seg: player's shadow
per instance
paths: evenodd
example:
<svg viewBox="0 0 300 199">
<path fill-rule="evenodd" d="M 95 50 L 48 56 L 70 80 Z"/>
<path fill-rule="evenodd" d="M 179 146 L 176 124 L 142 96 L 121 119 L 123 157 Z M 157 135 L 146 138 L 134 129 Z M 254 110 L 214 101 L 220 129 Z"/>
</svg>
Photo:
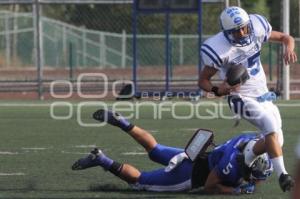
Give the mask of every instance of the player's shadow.
<svg viewBox="0 0 300 199">
<path fill-rule="evenodd" d="M 133 195 L 137 195 L 138 193 L 138 197 L 137 198 L 162 198 L 174 198 L 174 196 L 182 195 L 184 199 L 184 195 L 189 195 L 189 197 L 197 197 L 200 195 L 205 195 L 202 190 L 198 190 L 191 192 L 160 192 L 142 191 L 138 191 L 133 189 L 127 188 L 120 188 L 116 185 L 110 184 L 106 184 L 96 185 L 94 184 L 89 186 L 89 191 L 96 192 L 116 192 L 124 194 L 128 194 L 128 195 L 132 194 Z M 114 199 L 114 197 L 107 197 L 107 199 Z M 130 197 L 128 198 L 132 198 L 134 197 Z"/>
<path fill-rule="evenodd" d="M 72 194 L 76 193 L 78 195 L 85 193 L 95 192 L 104 193 L 118 193 L 122 194 L 122 199 L 149 199 L 158 198 L 156 199 L 164 198 L 166 199 L 181 196 L 179 197 L 184 198 L 187 194 L 191 197 L 199 197 L 199 192 L 187 193 L 188 192 L 158 192 L 140 191 L 134 190 L 130 188 L 121 188 L 116 185 L 112 184 L 94 184 L 90 185 L 88 189 L 42 189 L 38 188 L 29 182 L 26 187 L 15 189 L 17 188 L 10 188 L 0 187 L 0 193 L 10 191 L 17 193 L 25 194 L 29 192 L 34 192 L 42 194 L 44 192 L 48 194 L 53 192 L 54 194 L 61 193 L 68 193 Z M 44 199 L 70 199 L 75 197 L 69 197 L 65 195 L 62 197 L 56 195 L 55 197 L 47 196 L 41 197 Z M 120 196 L 111 196 L 108 194 L 101 195 L 101 199 L 120 199 Z M 89 199 L 87 196 L 85 199 Z"/>
<path fill-rule="evenodd" d="M 165 193 L 152 192 L 142 191 L 138 191 L 133 189 L 127 188 L 121 188 L 116 185 L 112 184 L 93 184 L 89 186 L 89 191 L 94 192 L 110 193 L 108 192 L 124 194 L 132 195 L 127 197 L 130 198 L 136 198 L 132 196 L 139 194 L 138 195 L 137 198 L 145 199 L 150 198 L 173 198 L 172 196 L 168 195 Z M 116 199 L 116 197 L 111 196 L 113 197 L 111 197 L 109 196 L 104 198 L 111 199 Z"/>
</svg>

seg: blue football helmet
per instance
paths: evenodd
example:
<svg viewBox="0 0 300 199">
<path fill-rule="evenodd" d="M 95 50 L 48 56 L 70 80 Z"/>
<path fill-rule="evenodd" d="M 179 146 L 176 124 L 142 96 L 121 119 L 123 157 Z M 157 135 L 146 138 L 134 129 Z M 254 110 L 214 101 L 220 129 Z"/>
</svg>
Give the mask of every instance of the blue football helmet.
<svg viewBox="0 0 300 199">
<path fill-rule="evenodd" d="M 253 27 L 249 16 L 246 11 L 239 7 L 233 7 L 228 7 L 221 13 L 220 18 L 220 24 L 225 37 L 232 45 L 237 46 L 246 46 L 250 44 L 253 40 Z M 235 32 L 239 32 L 242 27 L 243 29 L 246 25 L 247 29 L 247 34 L 244 36 L 239 38 L 235 38 L 234 35 Z"/>
</svg>

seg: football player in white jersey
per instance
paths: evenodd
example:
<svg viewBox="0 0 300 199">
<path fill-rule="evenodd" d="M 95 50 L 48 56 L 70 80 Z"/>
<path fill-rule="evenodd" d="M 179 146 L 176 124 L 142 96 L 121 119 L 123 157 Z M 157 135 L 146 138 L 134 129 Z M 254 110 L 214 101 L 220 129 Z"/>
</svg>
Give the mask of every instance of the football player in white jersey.
<svg viewBox="0 0 300 199">
<path fill-rule="evenodd" d="M 248 152 L 245 159 L 246 164 L 251 165 L 257 155 L 262 154 L 265 150 L 269 155 L 279 179 L 279 184 L 283 191 L 291 190 L 294 181 L 285 169 L 282 151 L 283 140 L 282 125 L 281 117 L 278 108 L 272 101 L 276 98 L 276 94 L 268 91 L 265 73 L 260 60 L 261 46 L 268 41 L 274 41 L 282 43 L 285 47 L 284 58 L 285 63 L 293 63 L 297 61 L 297 57 L 294 51 L 295 43 L 293 37 L 278 31 L 273 31 L 271 26 L 265 17 L 257 14 L 252 14 L 248 15 L 246 11 L 239 7 L 228 7 L 220 14 L 220 23 L 223 30 L 205 41 L 201 48 L 201 53 L 203 65 L 199 80 L 199 87 L 208 92 L 212 92 L 218 96 L 229 95 L 228 98 L 229 105 L 234 113 L 247 120 L 261 130 L 265 137 L 264 141 L 253 144 L 249 143 L 247 147 Z M 224 81 L 221 85 L 216 86 L 211 83 L 211 79 L 218 71 L 221 79 L 225 80 L 228 65 L 240 64 L 246 67 L 250 77 L 243 85 L 237 87 L 231 87 Z"/>
</svg>

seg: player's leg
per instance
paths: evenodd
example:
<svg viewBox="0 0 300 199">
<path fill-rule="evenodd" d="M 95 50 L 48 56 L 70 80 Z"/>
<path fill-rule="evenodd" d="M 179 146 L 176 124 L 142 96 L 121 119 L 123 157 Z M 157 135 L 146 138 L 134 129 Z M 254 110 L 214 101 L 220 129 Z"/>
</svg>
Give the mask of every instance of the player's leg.
<svg viewBox="0 0 300 199">
<path fill-rule="evenodd" d="M 120 128 L 127 133 L 132 137 L 140 144 L 144 147 L 147 152 L 151 151 L 157 144 L 157 143 L 154 137 L 147 131 L 131 123 L 125 118 L 121 115 L 121 114 L 107 110 L 100 109 L 102 110 L 98 110 L 93 114 L 93 118 L 101 122 L 107 122 L 107 123 Z"/>
<path fill-rule="evenodd" d="M 148 172 L 142 172 L 140 178 L 139 178 L 137 183 L 132 185 L 133 188 L 140 190 L 157 191 L 157 192 L 168 191 L 173 191 L 171 192 L 180 191 L 186 191 L 191 189 L 192 187 L 192 180 L 191 182 L 193 163 L 189 160 L 184 160 L 179 166 L 169 172 L 165 172 L 164 168 Z"/>
<path fill-rule="evenodd" d="M 267 103 L 266 102 L 266 106 L 270 108 L 266 108 L 272 112 L 269 114 L 273 114 L 274 117 L 276 121 L 276 123 L 278 126 L 277 135 L 278 141 L 281 147 L 283 146 L 284 142 L 284 138 L 282 128 L 282 121 L 281 116 L 279 110 L 277 106 L 271 102 Z"/>
<path fill-rule="evenodd" d="M 270 133 L 266 135 L 265 135 L 264 139 L 261 139 L 256 143 L 252 145 L 250 141 L 245 148 L 246 154 L 245 152 L 245 156 L 246 164 L 250 165 L 257 156 L 258 155 L 267 152 L 270 157 L 271 161 L 279 179 L 279 183 L 282 190 L 285 191 L 289 191 L 294 185 L 294 181 L 290 175 L 287 172 L 285 168 L 283 157 L 282 149 L 278 140 L 280 140 L 277 133 Z"/>
<path fill-rule="evenodd" d="M 261 129 L 265 136 L 264 143 L 261 141 L 256 144 L 253 149 L 253 152 L 257 155 L 262 153 L 267 152 L 271 159 L 278 176 L 282 174 L 287 174 L 286 170 L 284 166 L 282 150 L 283 140 L 283 135 L 281 127 L 282 127 L 282 123 L 279 111 L 277 107 L 271 102 L 267 102 L 263 103 L 259 103 L 258 105 L 253 104 L 251 112 L 257 111 L 262 112 L 256 116 L 258 118 L 250 118 L 251 122 L 256 126 Z M 257 106 L 260 106 L 264 109 L 262 110 Z"/>
<path fill-rule="evenodd" d="M 157 142 L 153 136 L 147 131 L 137 126 L 132 124 L 126 119 L 121 115 L 108 110 L 104 110 L 102 109 L 97 111 L 93 114 L 93 118 L 101 122 L 106 122 L 114 126 L 116 126 L 120 128 L 127 133 L 133 138 L 140 144 L 143 146 L 148 153 L 151 160 L 164 165 L 168 165 L 169 161 L 171 158 L 179 153 L 183 152 L 183 150 L 178 148 L 170 147 L 159 144 Z"/>
<path fill-rule="evenodd" d="M 72 166 L 72 170 L 82 170 L 93 167 L 100 166 L 105 170 L 110 172 L 128 183 L 137 183 L 139 178 L 141 174 L 140 171 L 133 166 L 128 164 L 121 164 L 113 160 L 104 154 L 101 150 L 95 149 L 89 154 L 89 155 L 76 161 Z"/>
<path fill-rule="evenodd" d="M 274 169 L 277 174 L 279 178 L 281 188 L 285 191 L 291 189 L 293 183 L 290 176 L 288 175 L 284 165 L 283 155 L 281 147 L 283 143 L 283 137 L 281 127 L 281 120 L 279 112 L 277 108 L 273 103 L 269 102 L 260 103 L 252 99 L 243 99 L 244 105 L 244 114 L 246 113 L 248 115 L 243 115 L 243 119 L 244 118 L 253 124 L 261 130 L 264 135 L 264 142 L 261 140 L 253 146 L 248 146 L 250 149 L 245 155 L 245 160 L 248 165 L 252 163 L 256 156 L 264 152 L 267 152 L 271 159 Z M 247 145 L 245 149 L 247 150 Z"/>
<path fill-rule="evenodd" d="M 137 126 L 134 126 L 128 133 L 131 137 L 135 139 L 138 143 L 144 147 L 147 152 L 148 152 L 152 151 L 157 144 L 157 142 L 153 136 L 147 131 Z"/>
<path fill-rule="evenodd" d="M 148 153 L 150 159 L 155 162 L 159 163 L 163 165 L 168 165 L 169 162 L 171 158 L 180 153 L 183 152 L 183 149 L 172 147 L 165 146 L 157 143 L 154 137 L 147 131 L 137 126 L 134 126 L 128 133 L 130 136 L 134 138 L 137 142 L 143 146 Z"/>
<path fill-rule="evenodd" d="M 261 154 L 267 152 L 266 143 L 265 143 L 267 138 L 271 143 L 271 148 L 274 148 L 274 144 L 271 140 L 278 140 L 278 134 L 282 134 L 281 127 L 281 119 L 279 123 L 278 120 L 273 114 L 271 110 L 267 110 L 271 108 L 268 106 L 264 106 L 263 103 L 257 102 L 256 100 L 249 98 L 238 98 L 234 100 L 233 99 L 232 104 L 233 104 L 231 108 L 235 113 L 240 115 L 241 117 L 245 119 L 258 128 L 265 137 L 257 142 L 250 143 L 246 146 L 246 150 L 249 148 L 253 149 L 246 153 L 247 154 L 252 156 L 245 157 L 248 165 L 252 163 L 256 156 Z M 270 155 L 271 157 L 279 153 L 274 151 L 274 155 L 272 151 Z M 250 153 L 254 151 L 256 153 Z M 279 132 L 277 133 L 274 132 Z"/>
<path fill-rule="evenodd" d="M 101 166 L 105 170 L 110 172 L 128 183 L 133 185 L 134 188 L 155 191 L 180 191 L 187 190 L 191 189 L 191 180 L 193 164 L 190 160 L 186 160 L 175 169 L 169 172 L 165 172 L 164 168 L 148 172 L 141 172 L 133 166 L 129 164 L 121 164 L 113 160 L 107 156 L 101 151 L 95 148 L 89 155 L 76 161 L 72 166 L 72 170 L 82 170 L 98 166 Z"/>
<path fill-rule="evenodd" d="M 138 169 L 133 166 L 129 164 L 123 164 L 122 168 L 118 176 L 121 179 L 125 181 L 130 184 L 134 184 L 138 182 L 139 176 L 140 178 L 141 173 Z"/>
</svg>

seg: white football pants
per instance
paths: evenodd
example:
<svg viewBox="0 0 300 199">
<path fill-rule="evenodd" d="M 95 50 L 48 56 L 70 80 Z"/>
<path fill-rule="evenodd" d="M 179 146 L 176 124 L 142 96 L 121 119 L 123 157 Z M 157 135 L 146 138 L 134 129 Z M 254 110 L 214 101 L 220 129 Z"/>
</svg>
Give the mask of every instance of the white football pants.
<svg viewBox="0 0 300 199">
<path fill-rule="evenodd" d="M 282 122 L 279 110 L 277 106 L 271 101 L 259 102 L 254 98 L 239 96 L 230 96 L 229 99 L 230 106 L 232 111 L 248 121 L 255 126 L 265 135 L 272 133 L 277 133 L 279 142 L 282 147 L 284 141 L 282 129 Z"/>
</svg>

